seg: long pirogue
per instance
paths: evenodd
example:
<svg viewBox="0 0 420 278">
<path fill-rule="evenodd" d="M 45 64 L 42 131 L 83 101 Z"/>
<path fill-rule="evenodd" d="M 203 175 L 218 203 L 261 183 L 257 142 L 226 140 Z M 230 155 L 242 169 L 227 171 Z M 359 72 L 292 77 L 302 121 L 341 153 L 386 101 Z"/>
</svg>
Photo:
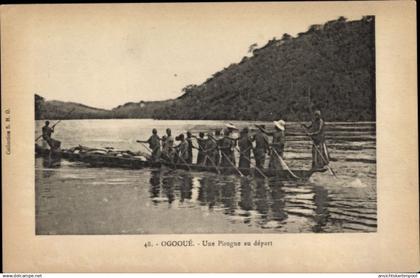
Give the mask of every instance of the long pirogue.
<svg viewBox="0 0 420 278">
<path fill-rule="evenodd" d="M 238 175 L 238 173 L 236 169 L 232 167 L 217 167 L 192 164 L 178 163 L 173 163 L 165 161 L 153 162 L 147 159 L 147 155 L 125 151 L 116 153 L 111 151 L 107 152 L 97 149 L 90 149 L 90 151 L 83 151 L 84 147 L 80 146 L 75 148 L 59 150 L 52 154 L 53 159 L 56 158 L 62 158 L 71 161 L 78 161 L 83 162 L 95 167 L 104 167 L 123 168 L 134 169 L 167 167 L 177 169 L 198 171 L 205 172 L 212 172 L 217 173 L 218 171 L 223 174 Z M 291 170 L 295 176 L 292 175 L 289 171 L 285 170 L 259 169 L 268 177 L 275 177 L 282 180 L 306 180 L 315 172 L 311 170 Z M 35 144 L 35 154 L 39 157 L 50 157 L 50 150 Z M 243 168 L 238 168 L 243 175 L 261 176 L 258 170 L 254 168 L 247 169 Z"/>
</svg>

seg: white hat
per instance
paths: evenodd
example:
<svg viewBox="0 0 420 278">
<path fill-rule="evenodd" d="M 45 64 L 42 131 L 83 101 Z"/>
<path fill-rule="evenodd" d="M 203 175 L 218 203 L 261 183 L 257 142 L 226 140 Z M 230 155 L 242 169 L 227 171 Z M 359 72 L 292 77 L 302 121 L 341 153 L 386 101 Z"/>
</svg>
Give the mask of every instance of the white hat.
<svg viewBox="0 0 420 278">
<path fill-rule="evenodd" d="M 237 129 L 233 124 L 229 122 L 230 123 L 226 123 L 225 126 L 228 128 L 233 129 Z"/>
<path fill-rule="evenodd" d="M 280 121 L 275 121 L 273 122 L 277 128 L 279 128 L 281 130 L 285 130 L 285 128 L 286 122 L 283 120 L 278 120 Z"/>
</svg>

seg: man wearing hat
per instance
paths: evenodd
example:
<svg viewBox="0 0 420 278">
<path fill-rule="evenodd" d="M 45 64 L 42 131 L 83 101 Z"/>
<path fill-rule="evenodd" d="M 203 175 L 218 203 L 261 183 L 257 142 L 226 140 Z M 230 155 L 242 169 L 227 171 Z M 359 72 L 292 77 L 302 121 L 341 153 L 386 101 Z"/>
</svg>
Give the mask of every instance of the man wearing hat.
<svg viewBox="0 0 420 278">
<path fill-rule="evenodd" d="M 286 125 L 285 121 L 281 120 L 273 122 L 275 127 L 275 132 L 271 133 L 273 137 L 271 147 L 273 152 L 270 157 L 270 161 L 269 166 L 270 169 L 279 170 L 283 168 L 282 166 L 281 159 L 279 158 L 283 158 L 284 149 L 285 143 L 285 125 Z"/>
<path fill-rule="evenodd" d="M 257 133 L 254 136 L 255 145 L 254 154 L 255 159 L 257 168 L 262 169 L 264 168 L 266 152 L 267 154 L 269 150 L 269 140 L 268 136 L 264 133 L 265 131 L 265 125 L 261 124 L 263 125 L 255 125 L 258 129 Z"/>
<path fill-rule="evenodd" d="M 325 134 L 324 127 L 325 129 L 325 124 L 321 116 L 321 111 L 317 109 L 314 113 L 314 119 L 309 126 L 302 124 L 302 126 L 306 128 L 308 132 L 308 136 L 312 138 L 313 142 L 312 149 L 312 168 L 317 170 L 325 168 L 329 163 L 329 154 L 325 142 Z"/>
</svg>

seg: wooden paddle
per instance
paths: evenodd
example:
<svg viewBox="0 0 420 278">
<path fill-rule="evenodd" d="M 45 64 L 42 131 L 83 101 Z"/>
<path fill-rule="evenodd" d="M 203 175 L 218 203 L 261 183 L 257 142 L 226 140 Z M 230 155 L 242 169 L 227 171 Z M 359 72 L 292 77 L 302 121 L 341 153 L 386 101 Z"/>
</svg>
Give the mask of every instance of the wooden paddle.
<svg viewBox="0 0 420 278">
<path fill-rule="evenodd" d="M 153 153 L 151 149 L 148 147 L 147 146 L 144 142 L 145 141 L 137 140 L 136 141 L 137 143 L 141 143 L 145 148 L 145 149 L 149 151 L 151 155 Z M 174 169 L 172 169 L 168 172 L 171 172 L 175 170 L 176 168 L 176 167 L 175 163 L 174 163 L 170 161 L 169 162 L 169 163 L 173 165 L 174 167 Z M 165 162 L 163 163 L 167 162 L 168 161 L 166 161 L 159 157 L 159 162 Z"/>
<path fill-rule="evenodd" d="M 205 158 L 204 165 L 206 161 L 206 159 L 210 159 L 208 160 L 212 163 L 216 170 L 219 175 L 220 173 L 220 171 L 218 167 L 215 163 L 207 154 L 201 147 L 202 146 L 198 145 L 200 147 L 198 148 L 193 145 L 194 148 L 200 150 L 202 150 L 205 154 Z M 196 138 L 198 137 L 194 136 L 192 136 Z M 209 138 L 211 139 L 210 136 Z"/>
<path fill-rule="evenodd" d="M 295 178 L 299 179 L 300 178 L 293 173 L 285 162 L 277 152 L 274 148 L 271 148 L 272 152 L 277 156 L 280 161 L 282 165 L 282 167 L 284 167 L 289 173 L 291 175 Z"/>
<path fill-rule="evenodd" d="M 191 169 L 188 164 L 182 157 L 181 155 L 177 155 L 179 156 L 177 157 L 181 159 L 184 164 L 185 162 L 185 164 L 190 172 L 191 170 Z"/>
<path fill-rule="evenodd" d="M 312 136 L 307 132 L 305 132 L 306 135 L 311 138 L 311 140 L 312 144 L 322 159 L 328 169 L 331 175 L 332 174 L 336 179 L 337 177 L 335 173 L 331 167 L 330 167 L 328 162 L 325 159 L 323 155 L 319 149 L 316 145 L 312 138 Z M 306 129 L 306 126 L 305 125 L 301 125 L 304 126 Z"/>
<path fill-rule="evenodd" d="M 228 157 L 223 151 L 220 151 L 220 152 L 227 160 L 231 166 L 233 166 L 234 169 L 238 172 L 241 177 L 244 177 L 243 173 L 242 173 Z M 215 142 L 217 146 L 217 142 L 213 137 L 213 136 L 209 134 L 209 138 Z M 218 149 L 220 150 L 219 146 Z"/>
<path fill-rule="evenodd" d="M 221 152 L 222 156 L 223 154 L 231 166 L 233 166 L 234 169 L 238 172 L 241 177 L 245 177 L 244 176 L 242 173 L 234 164 L 224 152 Z"/>
<path fill-rule="evenodd" d="M 335 173 L 331 167 L 330 167 L 328 162 L 327 162 L 323 156 L 323 155 L 319 149 L 313 141 L 312 142 L 312 143 L 316 150 L 319 154 L 331 174 L 336 178 L 337 178 L 336 174 Z"/>
<path fill-rule="evenodd" d="M 143 146 L 144 146 L 146 150 L 147 150 L 152 154 L 153 153 L 151 149 L 146 145 L 144 141 L 138 140 L 136 140 L 137 143 L 141 143 L 142 145 Z"/>
<path fill-rule="evenodd" d="M 263 170 L 259 170 L 261 169 L 255 165 L 256 166 L 254 166 L 257 171 L 265 178 L 269 178 L 261 171 Z M 251 166 L 252 165 L 252 161 L 245 156 L 243 156 L 246 160 L 250 162 Z M 239 148 L 236 147 L 235 149 L 241 154 L 242 154 L 244 153 L 240 151 Z"/>
</svg>

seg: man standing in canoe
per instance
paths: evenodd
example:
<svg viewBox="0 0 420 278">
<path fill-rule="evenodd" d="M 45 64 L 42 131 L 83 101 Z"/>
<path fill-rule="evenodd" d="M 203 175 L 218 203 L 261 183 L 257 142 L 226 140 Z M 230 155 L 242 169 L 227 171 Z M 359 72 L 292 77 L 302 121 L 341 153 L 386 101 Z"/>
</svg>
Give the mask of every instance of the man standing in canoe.
<svg viewBox="0 0 420 278">
<path fill-rule="evenodd" d="M 45 140 L 50 146 L 51 136 L 54 131 L 54 128 L 49 127 L 50 122 L 49 121 L 45 121 L 45 125 L 42 128 L 42 136 L 43 140 Z"/>
<path fill-rule="evenodd" d="M 180 142 L 177 146 L 173 147 L 177 150 L 177 159 L 176 163 L 186 164 L 189 162 L 187 162 L 189 154 L 188 151 L 188 143 L 185 139 L 184 134 L 180 134 L 176 139 L 180 141 Z"/>
<path fill-rule="evenodd" d="M 146 141 L 137 140 L 138 142 L 143 143 L 148 143 L 151 150 L 151 159 L 154 163 L 155 162 L 159 161 L 161 153 L 160 142 L 161 139 L 160 138 L 157 134 L 157 130 L 154 128 L 153 128 L 151 137 Z"/>
<path fill-rule="evenodd" d="M 188 144 L 188 157 L 186 161 L 188 164 L 192 164 L 193 158 L 193 150 L 192 133 L 189 131 L 187 131 L 187 136 L 186 140 Z"/>
<path fill-rule="evenodd" d="M 45 121 L 45 125 L 42 128 L 42 137 L 43 139 L 48 145 L 52 151 L 58 150 L 60 148 L 61 142 L 52 138 L 51 137 L 52 133 L 54 133 L 54 124 L 53 127 L 49 127 L 49 121 Z"/>
<path fill-rule="evenodd" d="M 273 122 L 275 126 L 275 132 L 269 134 L 273 136 L 273 138 L 271 146 L 271 153 L 269 167 L 271 169 L 278 170 L 283 169 L 282 164 L 282 160 L 284 156 L 285 136 L 285 121 L 281 120 Z"/>
<path fill-rule="evenodd" d="M 255 125 L 258 129 L 257 133 L 254 136 L 255 145 L 254 154 L 255 159 L 257 168 L 262 169 L 264 168 L 266 152 L 267 154 L 269 150 L 269 139 L 267 135 L 262 131 L 265 130 L 265 125 Z"/>
<path fill-rule="evenodd" d="M 198 138 L 196 137 L 198 145 L 198 151 L 196 164 L 199 165 L 203 165 L 205 161 L 206 155 L 206 145 L 207 141 L 204 137 L 204 132 L 199 132 L 199 136 Z"/>
<path fill-rule="evenodd" d="M 309 126 L 302 124 L 302 126 L 306 128 L 308 132 L 307 134 L 311 137 L 313 142 L 312 147 L 312 170 L 323 170 L 328 166 L 329 162 L 329 154 L 327 148 L 325 144 L 325 125 L 324 121 L 321 116 L 321 112 L 317 109 L 314 114 L 314 119 Z"/>
<path fill-rule="evenodd" d="M 216 166 L 219 166 L 221 157 L 220 156 L 220 147 L 222 146 L 222 142 L 223 138 L 221 135 L 221 131 L 220 129 L 216 129 L 214 137 L 210 131 L 208 134 L 207 148 L 207 152 L 210 157 L 213 161 Z"/>
<path fill-rule="evenodd" d="M 213 136 L 212 132 L 208 132 L 207 135 L 208 139 L 206 141 L 206 145 L 205 149 L 206 151 L 205 164 L 206 166 L 217 167 L 218 163 L 219 155 L 219 150 L 217 140 Z"/>
<path fill-rule="evenodd" d="M 235 167 L 235 162 L 234 149 L 236 145 L 236 140 L 233 138 L 232 133 L 235 129 L 237 129 L 233 124 L 229 123 L 228 122 L 224 131 L 224 135 L 222 140 L 221 141 L 221 146 L 219 147 L 221 152 L 221 166 L 224 167 Z"/>
<path fill-rule="evenodd" d="M 239 137 L 238 144 L 240 153 L 239 162 L 239 168 L 244 169 L 248 169 L 250 168 L 251 158 L 251 151 L 253 146 L 252 143 L 252 139 L 249 135 L 249 130 L 246 126 L 241 132 L 240 139 Z"/>
<path fill-rule="evenodd" d="M 173 162 L 174 158 L 174 148 L 173 150 L 174 144 L 174 139 L 171 134 L 171 129 L 167 127 L 166 132 L 167 136 L 166 137 L 163 149 L 163 153 L 165 157 L 165 158 L 171 162 Z"/>
</svg>

